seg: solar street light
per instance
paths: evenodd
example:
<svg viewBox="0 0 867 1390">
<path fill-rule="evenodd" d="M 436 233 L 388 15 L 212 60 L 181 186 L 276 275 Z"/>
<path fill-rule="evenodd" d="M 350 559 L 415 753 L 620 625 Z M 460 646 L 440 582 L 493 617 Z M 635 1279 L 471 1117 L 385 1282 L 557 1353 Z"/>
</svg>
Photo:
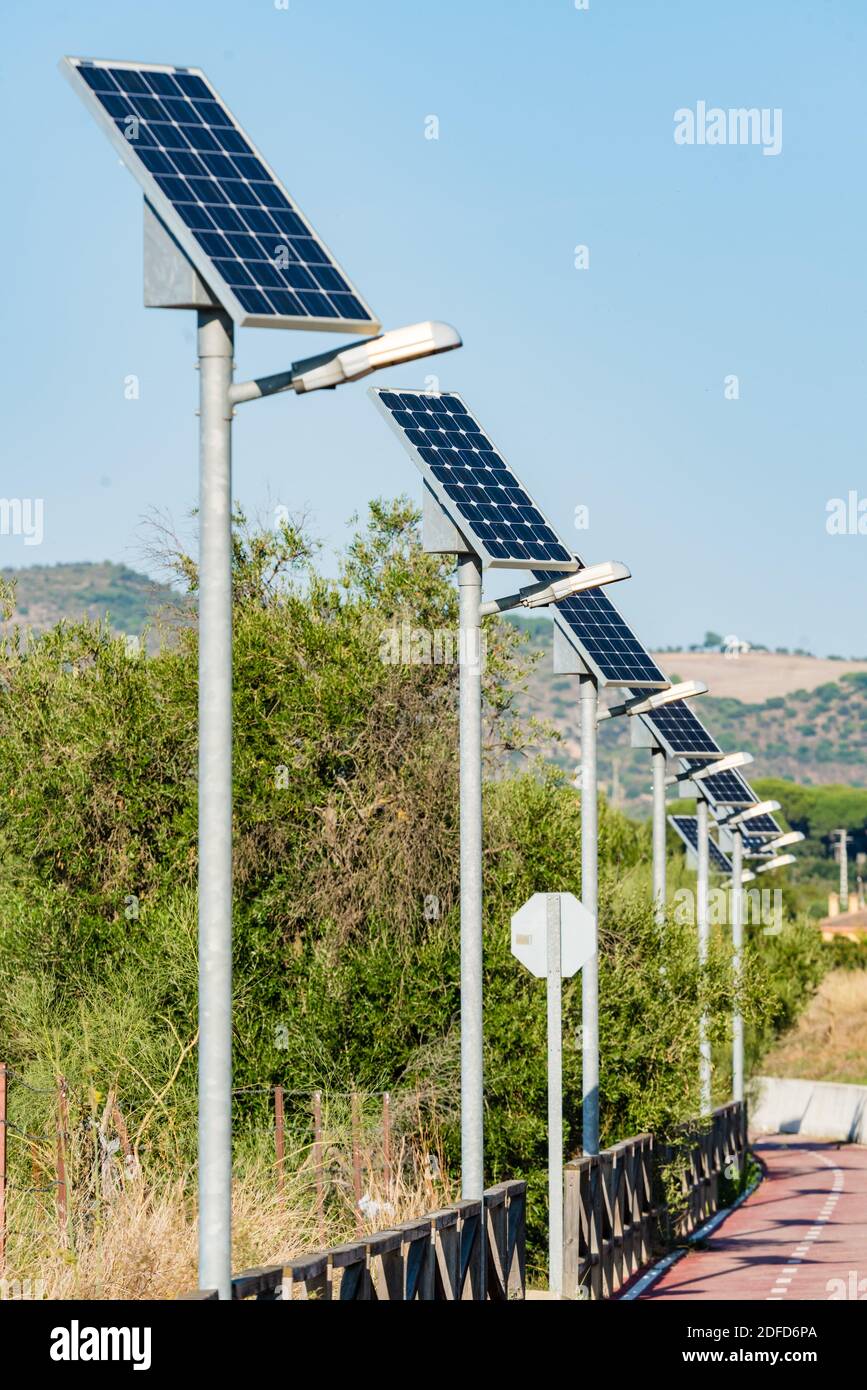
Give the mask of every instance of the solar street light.
<svg viewBox="0 0 867 1390">
<path fill-rule="evenodd" d="M 666 894 L 666 769 L 668 758 L 688 758 L 690 767 L 703 760 L 722 757 L 722 750 L 685 700 L 707 691 L 703 682 L 688 681 L 660 693 L 663 697 L 678 691 L 678 697 L 669 703 L 656 694 L 650 697 L 647 709 L 636 707 L 637 720 L 630 726 L 632 746 L 650 748 L 652 769 L 652 864 L 653 898 L 657 923 L 662 924 L 665 918 Z M 637 706 L 643 706 L 646 698 L 643 691 L 632 691 Z"/>
<path fill-rule="evenodd" d="M 581 760 L 581 899 L 596 920 L 598 913 L 598 805 L 597 758 L 598 688 L 629 686 L 636 697 L 645 697 L 648 691 L 667 690 L 670 683 L 603 591 L 594 590 L 568 598 L 554 609 L 554 671 L 579 676 Z M 599 1152 L 599 1007 L 598 952 L 582 971 L 582 1144 L 586 1155 Z M 536 572 L 540 580 L 551 576 Z"/>
<path fill-rule="evenodd" d="M 460 752 L 461 966 L 461 1138 L 462 1196 L 477 1201 L 484 1190 L 483 1079 L 481 715 L 481 616 L 525 604 L 554 603 L 554 614 L 579 611 L 579 605 L 597 602 L 604 613 L 615 612 L 598 587 L 626 577 L 626 567 L 614 562 L 586 567 L 569 551 L 458 393 L 370 388 L 369 395 L 421 473 L 424 485 L 424 548 L 431 553 L 455 555 L 460 601 L 460 679 L 459 702 Z M 481 599 L 482 566 L 532 570 L 537 582 L 507 599 L 483 605 Z M 592 1083 L 590 1123 L 598 1124 L 598 1061 L 589 1077 L 585 1045 L 585 1136 L 588 1128 L 587 1086 Z M 582 901 L 595 917 L 595 898 L 588 904 L 586 876 L 582 881 Z M 597 970 L 595 953 L 582 974 Z M 585 1009 L 585 1039 L 592 1026 Z"/>
<path fill-rule="evenodd" d="M 232 748 L 232 546 L 231 421 L 235 404 L 291 388 L 300 393 L 353 380 L 386 365 L 459 347 L 461 338 L 450 327 L 429 322 L 381 334 L 377 318 L 200 69 L 65 57 L 59 67 L 138 182 L 144 194 L 145 305 L 197 311 L 200 384 L 198 889 L 199 925 L 199 1284 L 231 1298 Z M 289 371 L 233 387 L 235 325 L 375 335 L 364 342 L 300 361 Z"/>
</svg>

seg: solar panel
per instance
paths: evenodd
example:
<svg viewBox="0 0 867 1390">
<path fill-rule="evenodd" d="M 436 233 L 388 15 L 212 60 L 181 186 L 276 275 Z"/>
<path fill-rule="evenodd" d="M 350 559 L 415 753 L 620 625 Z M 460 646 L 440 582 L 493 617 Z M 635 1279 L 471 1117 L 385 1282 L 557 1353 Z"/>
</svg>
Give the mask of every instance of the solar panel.
<svg viewBox="0 0 867 1390">
<path fill-rule="evenodd" d="M 743 851 L 746 856 L 753 857 L 757 857 L 769 854 L 765 837 L 751 834 L 742 836 Z"/>
<path fill-rule="evenodd" d="M 677 701 L 639 716 L 658 739 L 668 757 L 689 756 L 694 759 L 720 756 L 723 751 L 685 701 Z M 636 688 L 632 693 L 640 697 L 644 692 Z"/>
<path fill-rule="evenodd" d="M 573 645 L 578 647 L 582 658 L 600 685 L 630 685 L 645 688 L 667 688 L 670 683 L 602 589 L 596 589 L 577 594 L 557 604 L 554 609 L 555 621 Z M 541 581 L 557 578 L 552 574 L 537 570 L 534 577 Z"/>
<path fill-rule="evenodd" d="M 745 780 L 735 769 L 701 778 L 697 785 L 701 787 L 702 794 L 713 805 L 745 806 L 756 801 L 756 796 Z M 707 761 L 690 758 L 683 760 L 685 768 L 691 773 L 707 766 Z"/>
<path fill-rule="evenodd" d="M 239 325 L 301 328 L 326 331 L 377 333 L 378 321 L 300 210 L 199 69 L 66 58 L 60 67 L 104 130 L 143 189 L 146 198 L 226 310 Z"/>
<path fill-rule="evenodd" d="M 762 836 L 760 837 L 775 836 L 784 833 L 772 814 L 763 814 L 742 823 L 742 828 L 746 837 L 747 830 L 751 837 Z"/>
<path fill-rule="evenodd" d="M 698 850 L 698 817 L 672 815 L 667 819 L 686 846 L 697 854 Z M 732 870 L 732 865 L 713 840 L 708 835 L 709 867 L 711 871 L 723 874 L 730 874 Z"/>
<path fill-rule="evenodd" d="M 558 573 L 575 571 L 577 563 L 458 394 L 446 392 L 412 392 L 372 387 L 369 393 L 403 443 L 441 507 L 485 564 L 492 567 L 529 568 L 543 563 Z"/>
</svg>

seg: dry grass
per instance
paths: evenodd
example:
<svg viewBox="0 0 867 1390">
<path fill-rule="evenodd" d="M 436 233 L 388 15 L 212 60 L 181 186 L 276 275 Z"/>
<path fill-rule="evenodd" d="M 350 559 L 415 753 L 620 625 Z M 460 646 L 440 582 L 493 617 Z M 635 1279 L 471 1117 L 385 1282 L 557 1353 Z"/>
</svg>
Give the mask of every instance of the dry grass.
<svg viewBox="0 0 867 1390">
<path fill-rule="evenodd" d="M 66 1240 L 60 1238 L 54 1192 L 35 1196 L 17 1183 L 8 1192 L 6 1286 L 0 1288 L 0 1297 L 25 1296 L 52 1299 L 169 1300 L 197 1286 L 197 1243 L 195 1174 L 174 1178 L 142 1168 L 130 1175 L 116 1156 L 95 1175 L 86 1140 L 82 1145 L 73 1135 L 68 1156 L 70 1206 Z M 441 1156 L 431 1163 L 439 1148 L 429 1132 L 395 1136 L 389 1175 L 385 1169 L 380 1135 L 368 1129 L 357 1144 L 362 1173 L 363 1214 L 356 1210 L 350 1140 L 344 1129 L 331 1122 L 325 1130 L 321 1168 L 315 1170 L 311 1145 L 287 1146 L 282 1193 L 272 1157 L 248 1159 L 235 1179 L 233 1197 L 233 1270 L 276 1264 L 390 1226 L 453 1202 L 457 1197 L 443 1171 Z M 326 1193 L 322 1210 L 317 1203 L 317 1175 Z M 268 1152 L 274 1136 L 261 1135 L 263 1151 Z"/>
<path fill-rule="evenodd" d="M 867 1085 L 867 970 L 835 970 L 826 976 L 814 998 L 794 1028 L 777 1043 L 762 1063 L 762 1072 L 767 1075 Z"/>
</svg>

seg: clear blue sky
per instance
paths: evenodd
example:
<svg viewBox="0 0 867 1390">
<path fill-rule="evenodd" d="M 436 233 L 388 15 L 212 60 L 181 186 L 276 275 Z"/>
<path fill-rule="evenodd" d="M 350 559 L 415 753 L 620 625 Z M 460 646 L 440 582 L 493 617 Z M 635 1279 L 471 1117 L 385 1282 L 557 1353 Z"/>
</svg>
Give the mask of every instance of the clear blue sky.
<svg viewBox="0 0 867 1390">
<path fill-rule="evenodd" d="M 194 316 L 141 308 L 141 193 L 55 66 L 63 53 L 202 66 L 387 326 L 435 316 L 459 326 L 467 346 L 432 365 L 444 388 L 461 390 L 558 527 L 588 559 L 625 559 L 635 576 L 615 596 L 647 644 L 700 640 L 706 628 L 823 653 L 867 654 L 863 617 L 867 536 L 827 536 L 825 502 L 854 488 L 866 497 L 864 387 L 867 314 L 865 191 L 867 9 L 860 0 L 729 0 L 728 4 L 595 0 L 581 13 L 570 0 L 440 0 L 432 6 L 397 0 L 290 0 L 287 12 L 267 0 L 150 0 L 147 5 L 6 1 L 2 57 L 6 175 L 15 210 L 0 221 L 5 271 L 5 496 L 45 498 L 45 543 L 0 535 L 0 565 L 111 558 L 144 568 L 140 520 L 155 505 L 182 522 L 196 499 Z M 347 519 L 375 494 L 418 493 L 417 474 L 365 396 L 366 383 L 304 398 L 286 396 L 241 407 L 235 426 L 235 493 L 251 509 L 306 508 L 330 555 L 347 540 Z M 697 104 L 782 108 L 783 153 L 769 158 L 756 148 L 675 145 L 674 110 Z M 236 353 L 241 376 L 276 370 L 335 341 L 320 335 L 241 329 Z M 381 384 L 420 385 L 425 365 L 378 378 Z M 573 268 L 575 244 L 590 245 L 590 270 Z M 590 530 L 573 529 L 577 504 L 590 506 Z M 140 400 L 124 400 L 124 377 L 140 377 Z M 723 399 L 726 375 L 739 376 L 740 400 Z M 424 139 L 426 116 L 439 117 L 440 140 Z M 513 586 L 501 573 L 486 586 L 492 596 Z"/>
</svg>

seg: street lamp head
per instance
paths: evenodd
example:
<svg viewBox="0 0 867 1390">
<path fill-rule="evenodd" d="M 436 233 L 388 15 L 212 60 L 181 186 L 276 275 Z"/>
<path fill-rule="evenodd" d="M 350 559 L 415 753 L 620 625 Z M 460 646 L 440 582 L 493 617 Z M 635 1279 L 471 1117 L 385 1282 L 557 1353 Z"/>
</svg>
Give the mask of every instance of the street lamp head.
<svg viewBox="0 0 867 1390">
<path fill-rule="evenodd" d="M 387 331 L 375 337 L 293 363 L 291 384 L 296 393 L 305 393 L 313 390 L 333 388 L 347 381 L 359 379 L 380 369 L 435 355 L 460 347 L 462 340 L 457 330 L 444 322 L 425 321 L 405 327 Z"/>
<path fill-rule="evenodd" d="M 726 824 L 730 826 L 738 826 L 758 817 L 766 815 L 772 815 L 781 809 L 781 804 L 775 800 L 765 800 L 754 804 L 726 820 Z"/>
<path fill-rule="evenodd" d="M 775 857 L 758 867 L 758 873 L 765 873 L 785 867 L 796 862 L 795 856 L 790 854 L 784 854 Z"/>
<path fill-rule="evenodd" d="M 773 852 L 802 841 L 805 839 L 804 833 L 799 831 L 790 831 L 770 841 L 766 847 Z"/>
<path fill-rule="evenodd" d="M 704 682 L 697 680 L 689 680 L 675 685 L 634 702 L 629 702 L 625 707 L 627 713 L 631 715 L 647 713 L 675 702 L 695 697 L 708 692 L 708 687 Z"/>
<path fill-rule="evenodd" d="M 692 771 L 689 775 L 689 781 L 701 781 L 721 773 L 734 770 L 747 765 L 753 762 L 753 756 L 748 752 L 737 752 L 712 761 L 702 768 Z"/>
<path fill-rule="evenodd" d="M 627 566 L 620 562 L 609 561 L 586 566 L 575 572 L 547 584 L 542 588 L 522 591 L 522 605 L 530 608 L 558 603 L 578 593 L 629 578 L 630 572 Z"/>
</svg>

